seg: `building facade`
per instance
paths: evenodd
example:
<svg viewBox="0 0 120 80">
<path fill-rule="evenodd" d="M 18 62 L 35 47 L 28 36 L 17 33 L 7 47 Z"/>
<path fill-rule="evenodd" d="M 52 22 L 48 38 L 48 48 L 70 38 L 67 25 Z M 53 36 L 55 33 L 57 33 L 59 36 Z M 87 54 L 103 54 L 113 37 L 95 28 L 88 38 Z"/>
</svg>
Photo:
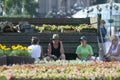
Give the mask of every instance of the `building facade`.
<svg viewBox="0 0 120 80">
<path fill-rule="evenodd" d="M 96 0 L 41 0 L 37 1 L 39 2 L 39 17 L 45 17 L 47 14 L 52 13 L 52 15 L 61 14 L 61 15 L 64 14 L 64 15 L 67 14 L 71 14 L 76 12 L 74 11 L 80 10 L 82 8 L 88 7 L 93 4 Z"/>
</svg>

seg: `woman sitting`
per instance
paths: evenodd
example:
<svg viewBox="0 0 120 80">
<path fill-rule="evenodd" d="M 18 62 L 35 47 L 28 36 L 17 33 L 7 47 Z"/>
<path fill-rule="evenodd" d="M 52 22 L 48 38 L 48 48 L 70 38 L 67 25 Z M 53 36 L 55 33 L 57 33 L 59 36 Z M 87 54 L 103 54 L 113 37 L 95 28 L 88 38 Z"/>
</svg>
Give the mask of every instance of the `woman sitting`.
<svg viewBox="0 0 120 80">
<path fill-rule="evenodd" d="M 111 45 L 107 54 L 108 55 L 103 56 L 105 57 L 105 61 L 120 61 L 120 43 L 118 41 L 118 37 L 116 35 L 112 35 L 114 36 L 111 36 L 110 41 L 111 41 Z"/>
<path fill-rule="evenodd" d="M 28 51 L 30 52 L 32 57 L 35 58 L 36 62 L 37 61 L 41 60 L 39 59 L 43 57 L 42 51 L 42 47 L 43 46 L 39 45 L 39 39 L 36 37 L 32 37 L 31 41 L 31 45 L 27 47 L 29 48 L 27 49 L 31 49 Z"/>
<path fill-rule="evenodd" d="M 87 38 L 85 36 L 81 36 L 80 41 L 81 44 L 77 47 L 76 52 L 76 53 L 78 57 L 78 59 L 83 60 L 92 60 L 91 57 L 93 54 L 93 50 L 91 46 L 92 45 L 87 44 Z"/>
</svg>

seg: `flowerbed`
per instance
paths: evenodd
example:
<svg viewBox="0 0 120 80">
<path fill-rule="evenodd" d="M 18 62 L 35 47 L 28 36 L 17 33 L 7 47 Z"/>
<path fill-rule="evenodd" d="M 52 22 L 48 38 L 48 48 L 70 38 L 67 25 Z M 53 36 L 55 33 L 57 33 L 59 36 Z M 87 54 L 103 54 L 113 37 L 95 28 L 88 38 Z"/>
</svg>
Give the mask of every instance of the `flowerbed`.
<svg viewBox="0 0 120 80">
<path fill-rule="evenodd" d="M 1 22 L 0 25 L 0 32 L 20 32 L 18 33 L 27 32 L 31 32 L 29 31 L 36 32 L 44 32 L 42 33 L 46 32 L 44 33 L 48 32 L 46 33 L 50 32 L 48 33 L 55 32 L 65 32 L 66 34 L 66 30 L 69 30 L 69 32 L 79 32 L 84 31 L 85 33 L 86 29 L 88 31 L 92 31 L 96 32 L 97 31 L 97 27 L 95 27 L 91 25 L 85 24 L 81 24 L 77 26 L 71 25 L 48 25 L 50 24 L 36 25 L 28 24 L 28 22 L 23 22 L 25 21 L 18 23 L 20 24 L 18 24 L 14 26 L 11 22 L 5 21 L 7 22 Z"/>
<path fill-rule="evenodd" d="M 58 32 L 66 32 L 66 30 L 72 32 L 70 31 L 75 32 L 88 31 L 92 31 L 96 32 L 97 30 L 97 28 L 91 25 L 86 24 L 82 24 L 78 26 L 66 25 L 58 25 L 60 26 L 52 25 L 48 25 L 44 24 L 43 26 L 36 26 L 32 25 L 32 27 L 36 30 L 40 31 L 41 32 L 47 31 L 48 33 L 48 31 L 53 32 L 57 31 Z"/>
<path fill-rule="evenodd" d="M 10 47 L 8 47 L 4 45 L 0 44 L 0 66 L 3 65 L 7 64 L 5 65 L 19 64 L 25 64 L 30 63 L 28 64 L 33 64 L 35 60 L 33 59 L 35 58 L 31 58 L 31 53 L 28 51 L 31 50 L 26 47 L 21 45 L 14 46 L 16 45 L 14 45 Z"/>
<path fill-rule="evenodd" d="M 31 57 L 31 53 L 30 53 L 28 48 L 24 46 L 20 45 L 15 46 L 15 45 L 10 46 L 12 47 L 8 47 L 5 45 L 0 44 L 0 56 L 22 56 Z"/>
<path fill-rule="evenodd" d="M 82 61 L 84 62 L 78 61 L 60 61 L 44 62 L 44 61 L 39 63 L 32 65 L 34 64 L 29 65 L 31 64 L 21 65 L 5 66 L 1 66 L 0 69 L 0 74 L 1 72 L 0 76 L 1 76 L 9 80 L 47 80 L 45 79 L 50 80 L 77 80 L 75 79 L 80 80 L 120 80 L 120 62 L 86 62 Z"/>
</svg>

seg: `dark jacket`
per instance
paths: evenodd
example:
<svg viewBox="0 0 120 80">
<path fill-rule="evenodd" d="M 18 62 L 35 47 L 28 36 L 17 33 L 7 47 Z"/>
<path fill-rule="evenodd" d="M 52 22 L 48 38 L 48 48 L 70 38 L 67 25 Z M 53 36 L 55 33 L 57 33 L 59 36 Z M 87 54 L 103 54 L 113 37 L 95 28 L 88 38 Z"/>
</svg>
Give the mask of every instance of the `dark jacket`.
<svg viewBox="0 0 120 80">
<path fill-rule="evenodd" d="M 107 33 L 107 30 L 103 27 L 104 28 L 100 28 L 100 30 L 98 33 L 98 37 L 99 43 L 104 43 L 106 41 L 105 37 Z M 101 31 L 101 35 L 100 32 L 100 31 Z"/>
</svg>

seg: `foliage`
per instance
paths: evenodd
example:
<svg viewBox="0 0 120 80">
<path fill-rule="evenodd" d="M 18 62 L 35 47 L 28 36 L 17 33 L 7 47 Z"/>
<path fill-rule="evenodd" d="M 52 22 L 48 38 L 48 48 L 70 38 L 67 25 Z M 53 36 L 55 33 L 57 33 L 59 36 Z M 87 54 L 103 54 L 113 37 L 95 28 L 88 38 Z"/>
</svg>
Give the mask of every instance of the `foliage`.
<svg viewBox="0 0 120 80">
<path fill-rule="evenodd" d="M 64 25 L 66 26 L 58 26 L 60 30 L 74 30 L 74 27 L 69 25 Z"/>
<path fill-rule="evenodd" d="M 76 27 L 76 31 L 89 30 L 96 30 L 98 29 L 94 27 L 94 26 L 86 24 L 82 24 Z"/>
<path fill-rule="evenodd" d="M 40 31 L 40 32 L 45 31 L 58 31 L 58 30 L 57 26 L 53 25 L 48 25 L 44 24 L 41 26 L 32 26 L 33 28 Z"/>
<path fill-rule="evenodd" d="M 21 45 L 14 46 L 13 44 L 12 49 L 12 51 L 10 55 L 11 56 L 23 56 L 30 57 L 32 55 L 28 52 L 28 48 Z"/>
<path fill-rule="evenodd" d="M 3 76 L 9 80 L 120 80 L 120 62 L 97 62 L 87 61 L 89 62 L 76 60 L 65 61 L 61 61 L 57 60 L 59 61 L 49 61 L 51 62 L 42 61 L 39 63 L 32 65 L 34 64 L 28 64 L 8 66 L 1 66 L 0 68 L 0 72 L 1 72 L 0 76 Z"/>
<path fill-rule="evenodd" d="M 11 49 L 7 47 L 4 45 L 0 44 L 0 56 L 7 56 L 11 53 Z"/>
<path fill-rule="evenodd" d="M 30 57 L 31 55 L 28 48 L 21 45 L 14 46 L 14 45 L 10 47 L 10 48 L 5 46 L 5 45 L 0 44 L 0 56 L 23 56 Z"/>
<path fill-rule="evenodd" d="M 51 25 L 43 24 L 42 26 L 38 26 L 32 25 L 32 27 L 35 31 L 40 32 L 49 31 L 54 32 L 55 31 L 60 32 L 61 31 L 62 32 L 67 30 L 71 31 L 75 31 L 79 32 L 83 30 L 95 30 L 96 32 L 97 28 L 94 27 L 94 26 L 86 24 L 82 24 L 78 26 L 64 25 L 55 26 L 57 25 Z"/>
<path fill-rule="evenodd" d="M 3 1 L 4 5 L 4 9 L 6 13 L 6 14 L 10 16 L 11 15 L 15 15 L 13 16 L 18 15 L 28 15 L 32 16 L 36 14 L 36 8 L 38 8 L 38 2 L 36 2 L 33 0 L 3 0 L 5 1 L 1 0 L 0 1 Z M 24 7 L 24 13 L 22 10 Z"/>
<path fill-rule="evenodd" d="M 43 26 L 43 30 L 52 31 L 57 31 L 57 29 L 58 31 L 57 26 L 53 25 L 49 25 L 43 24 L 42 28 Z"/>
<path fill-rule="evenodd" d="M 43 26 L 39 27 L 41 26 L 34 26 L 34 29 L 36 29 L 42 32 L 43 31 L 59 31 L 57 32 L 64 30 L 74 30 L 74 27 L 69 25 L 61 26 L 63 25 L 59 26 L 53 25 L 49 25 L 43 24 Z"/>
</svg>

